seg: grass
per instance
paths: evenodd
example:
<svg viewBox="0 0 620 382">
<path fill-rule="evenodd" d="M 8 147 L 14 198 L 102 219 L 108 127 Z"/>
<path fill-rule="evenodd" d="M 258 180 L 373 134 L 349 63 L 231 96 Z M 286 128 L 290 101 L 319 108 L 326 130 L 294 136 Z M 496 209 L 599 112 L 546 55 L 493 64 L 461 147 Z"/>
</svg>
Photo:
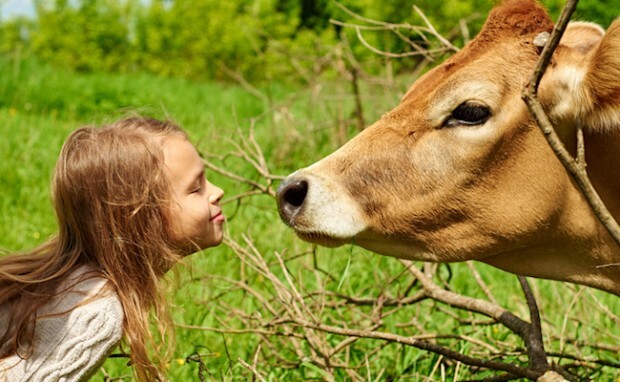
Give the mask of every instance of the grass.
<svg viewBox="0 0 620 382">
<path fill-rule="evenodd" d="M 234 148 L 231 142 L 239 142 L 238 134 L 249 135 L 251 125 L 273 173 L 284 175 L 325 155 L 340 144 L 333 131 L 343 125 L 353 109 L 347 85 L 333 82 L 318 94 L 276 85 L 260 90 L 266 96 L 259 98 L 238 86 L 158 78 L 147 75 L 77 74 L 50 67 L 33 60 L 15 62 L 0 60 L 0 95 L 0 222 L 0 249 L 12 252 L 34 247 L 55 232 L 55 222 L 49 199 L 49 182 L 54 164 L 63 141 L 70 131 L 81 125 L 101 122 L 135 110 L 174 118 L 187 130 L 200 151 L 225 156 Z M 175 322 L 188 325 L 217 327 L 234 316 L 222 306 L 250 313 L 262 311 L 261 304 L 214 276 L 243 280 L 266 293 L 271 286 L 264 278 L 248 269 L 228 247 L 220 246 L 192 256 L 189 269 L 182 268 L 180 281 L 171 297 Z M 534 280 L 533 284 L 541 305 L 548 349 L 563 350 L 586 357 L 596 357 L 617 361 L 609 353 L 569 343 L 555 338 L 575 338 L 592 343 L 617 344 L 620 340 L 620 326 L 605 309 L 617 316 L 620 311 L 620 299 L 601 292 L 557 282 Z M 397 295 L 404 286 L 392 281 L 403 269 L 395 259 L 379 256 L 356 247 L 345 247 L 336 249 L 315 248 L 313 261 L 309 256 L 286 264 L 307 292 L 321 286 L 330 291 L 359 296 Z M 246 380 L 248 372 L 237 360 L 252 360 L 258 337 L 252 334 L 234 335 L 178 328 L 174 359 L 170 360 L 170 379 L 176 381 L 208 380 Z M 300 241 L 280 222 L 273 199 L 259 195 L 240 204 L 231 203 L 223 207 L 230 218 L 227 227 L 230 237 L 240 242 L 242 234 L 250 234 L 257 248 L 271 260 L 274 252 L 294 254 L 313 250 L 311 246 Z M 411 348 L 392 344 L 377 353 L 362 374 L 373 380 L 447 381 L 455 379 L 455 368 L 437 356 Z M 403 329 L 399 324 L 413 320 L 427 332 L 445 333 L 458 332 L 515 348 L 523 346 L 517 338 L 498 326 L 463 327 L 441 307 L 431 301 L 422 301 L 385 320 L 383 330 L 415 335 L 415 327 Z M 492 287 L 498 302 L 522 317 L 527 317 L 527 311 L 516 277 L 483 265 L 477 265 L 485 281 Z M 302 361 L 296 369 L 283 368 L 276 358 L 257 365 L 267 380 L 319 380 L 325 377 L 315 365 Z M 368 123 L 397 103 L 398 91 L 385 91 L 367 87 L 364 91 Z M 483 296 L 463 263 L 441 268 L 444 275 L 451 271 L 451 286 L 463 294 Z M 110 376 L 129 381 L 130 369 L 125 358 L 110 358 L 103 367 Z M 350 348 L 351 361 L 362 365 L 365 356 L 382 342 L 361 339 Z M 261 178 L 246 163 L 229 156 L 221 162 L 230 170 L 256 180 Z M 247 187 L 210 172 L 209 179 L 223 188 L 229 196 L 245 191 Z M 620 375 L 612 368 L 603 368 L 596 376 L 598 381 L 617 381 Z M 316 264 L 329 275 L 318 278 L 310 271 Z M 471 344 L 461 341 L 454 344 L 459 350 L 470 351 Z M 341 319 L 356 322 L 363 319 L 344 312 Z M 471 377 L 468 371 L 461 368 L 457 378 Z M 337 378 L 347 380 L 346 374 L 340 371 Z M 339 341 L 339 336 L 329 335 L 330 341 Z M 292 358 L 283 347 L 283 357 Z M 355 129 L 348 127 L 347 135 L 352 135 Z M 101 371 L 95 380 L 104 378 Z"/>
</svg>

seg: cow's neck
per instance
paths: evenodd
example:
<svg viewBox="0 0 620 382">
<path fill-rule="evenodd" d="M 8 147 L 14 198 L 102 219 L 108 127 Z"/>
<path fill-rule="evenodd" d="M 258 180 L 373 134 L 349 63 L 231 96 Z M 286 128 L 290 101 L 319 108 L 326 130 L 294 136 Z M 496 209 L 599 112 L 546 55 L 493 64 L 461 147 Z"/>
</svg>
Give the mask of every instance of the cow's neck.
<svg viewBox="0 0 620 382">
<path fill-rule="evenodd" d="M 587 172 L 589 178 L 597 192 L 616 221 L 620 220 L 620 161 L 617 159 L 620 152 L 620 125 L 610 127 L 604 131 L 592 131 L 584 130 L 584 144 L 586 155 Z M 557 129 L 559 135 L 568 151 L 574 156 L 576 155 L 576 131 L 573 125 L 568 127 L 564 126 Z"/>
<path fill-rule="evenodd" d="M 560 267 L 569 266 L 562 263 L 564 256 L 569 256 L 574 269 L 568 274 L 573 275 L 575 282 L 606 290 L 620 296 L 620 247 L 594 214 L 579 190 L 575 187 L 575 191 L 571 194 L 569 208 L 565 211 L 561 229 L 557 239 L 561 241 L 555 248 L 562 248 L 553 255 Z M 596 163 L 588 161 L 588 166 L 592 181 L 595 186 L 603 179 L 597 177 L 603 173 Z M 618 208 L 617 201 L 610 202 L 611 193 L 609 188 L 602 189 L 598 186 L 597 190 L 601 195 L 608 208 Z M 606 174 L 611 177 L 611 172 Z"/>
<path fill-rule="evenodd" d="M 586 134 L 584 140 L 585 140 L 587 171 L 590 179 L 606 206 L 617 221 L 620 221 L 620 162 L 619 158 L 620 152 L 620 126 L 616 126 L 613 130 L 609 130 L 605 132 L 597 132 Z"/>
<path fill-rule="evenodd" d="M 488 258 L 483 261 L 501 269 L 528 276 L 555 279 L 562 279 L 604 290 L 620 296 L 620 247 L 594 215 L 579 189 L 575 186 L 569 193 L 565 211 L 560 219 L 560 226 L 556 236 L 542 238 L 538 246 L 517 250 Z M 620 152 L 620 126 L 617 133 L 593 133 L 585 134 L 587 172 L 593 185 L 616 221 L 620 221 L 620 162 L 617 157 Z M 570 151 L 574 151 L 570 141 L 566 143 Z"/>
<path fill-rule="evenodd" d="M 585 134 L 586 159 L 588 176 L 597 192 L 603 201 L 606 207 L 617 222 L 620 223 L 620 161 L 618 160 L 620 152 L 620 125 L 604 132 L 596 132 Z M 602 276 L 610 279 L 608 283 L 611 287 L 613 293 L 620 295 L 620 246 L 610 236 L 600 223 L 596 231 L 596 241 L 594 250 L 599 249 L 601 258 L 609 265 L 599 268 Z"/>
<path fill-rule="evenodd" d="M 589 206 L 583 201 L 583 197 L 575 190 L 569 197 L 568 206 L 572 205 L 577 207 L 566 210 L 560 220 L 558 229 L 551 232 L 545 232 L 535 245 L 531 245 L 482 259 L 484 262 L 506 271 L 527 276 L 567 281 L 600 289 L 620 296 L 620 248 L 598 220 L 589 210 Z"/>
</svg>

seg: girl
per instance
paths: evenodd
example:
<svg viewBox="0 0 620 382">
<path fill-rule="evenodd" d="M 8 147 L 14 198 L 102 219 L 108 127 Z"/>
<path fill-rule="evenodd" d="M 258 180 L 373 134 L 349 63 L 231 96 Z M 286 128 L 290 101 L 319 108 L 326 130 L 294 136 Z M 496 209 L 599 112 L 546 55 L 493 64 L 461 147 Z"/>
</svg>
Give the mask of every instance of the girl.
<svg viewBox="0 0 620 382">
<path fill-rule="evenodd" d="M 55 169 L 52 184 L 53 201 L 59 227 L 59 233 L 46 243 L 28 253 L 0 258 L 0 381 L 84 381 L 93 375 L 122 337 L 128 348 L 135 376 L 138 381 L 164 380 L 165 376 L 162 357 L 151 359 L 149 350 L 160 356 L 172 348 L 171 341 L 156 340 L 149 330 L 151 310 L 159 333 L 171 340 L 172 327 L 160 279 L 171 267 L 185 256 L 202 249 L 217 245 L 222 241 L 224 217 L 219 204 L 223 191 L 205 180 L 203 162 L 183 131 L 173 123 L 146 118 L 130 118 L 100 128 L 84 127 L 73 132 L 65 142 Z"/>
</svg>

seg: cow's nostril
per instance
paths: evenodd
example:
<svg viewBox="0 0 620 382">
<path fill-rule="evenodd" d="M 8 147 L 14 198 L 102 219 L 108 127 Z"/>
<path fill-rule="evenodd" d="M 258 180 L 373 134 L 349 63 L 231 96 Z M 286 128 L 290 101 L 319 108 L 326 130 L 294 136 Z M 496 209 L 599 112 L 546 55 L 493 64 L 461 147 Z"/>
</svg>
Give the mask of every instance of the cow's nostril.
<svg viewBox="0 0 620 382">
<path fill-rule="evenodd" d="M 285 202 L 295 207 L 301 207 L 304 202 L 308 189 L 308 183 L 304 180 L 299 180 L 301 181 L 296 181 L 288 185 L 283 191 L 283 198 Z"/>
<path fill-rule="evenodd" d="M 308 192 L 308 183 L 306 180 L 294 179 L 286 180 L 282 183 L 277 192 L 277 197 L 280 214 L 283 220 L 289 224 L 292 224 L 293 220 L 303 205 Z"/>
</svg>

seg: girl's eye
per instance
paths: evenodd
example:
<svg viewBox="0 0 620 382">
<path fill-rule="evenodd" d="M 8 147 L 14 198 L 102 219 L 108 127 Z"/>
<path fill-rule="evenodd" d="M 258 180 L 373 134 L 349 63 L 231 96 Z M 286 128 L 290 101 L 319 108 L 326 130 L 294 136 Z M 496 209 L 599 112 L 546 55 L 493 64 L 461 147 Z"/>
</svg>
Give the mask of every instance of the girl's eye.
<svg viewBox="0 0 620 382">
<path fill-rule="evenodd" d="M 460 125 L 472 126 L 476 125 L 480 125 L 486 122 L 490 118 L 491 114 L 490 109 L 486 106 L 478 104 L 465 102 L 452 111 L 451 115 L 447 118 L 442 127 L 454 127 Z"/>
</svg>

